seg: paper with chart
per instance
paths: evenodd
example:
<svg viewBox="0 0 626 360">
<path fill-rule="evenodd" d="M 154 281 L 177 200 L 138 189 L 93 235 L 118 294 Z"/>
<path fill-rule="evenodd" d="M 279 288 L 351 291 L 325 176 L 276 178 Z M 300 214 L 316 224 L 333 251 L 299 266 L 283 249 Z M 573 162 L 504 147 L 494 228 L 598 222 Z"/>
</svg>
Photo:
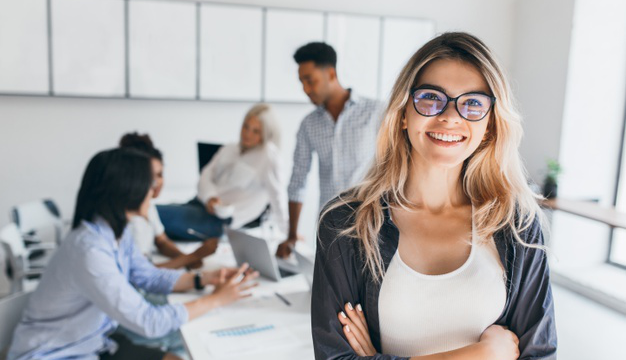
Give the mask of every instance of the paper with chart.
<svg viewBox="0 0 626 360">
<path fill-rule="evenodd" d="M 252 355 L 256 352 L 293 345 L 293 344 L 299 342 L 298 338 L 286 327 L 268 323 L 264 324 L 253 324 L 223 329 L 204 332 L 200 335 L 209 352 L 216 357 L 239 355 Z"/>
</svg>

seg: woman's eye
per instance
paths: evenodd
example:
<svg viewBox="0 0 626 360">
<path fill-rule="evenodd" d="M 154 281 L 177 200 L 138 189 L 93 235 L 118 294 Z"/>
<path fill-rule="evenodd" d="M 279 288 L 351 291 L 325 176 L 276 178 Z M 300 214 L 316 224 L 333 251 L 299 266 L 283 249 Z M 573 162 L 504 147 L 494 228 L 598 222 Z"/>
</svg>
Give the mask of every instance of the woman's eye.
<svg viewBox="0 0 626 360">
<path fill-rule="evenodd" d="M 440 95 L 436 93 L 432 92 L 423 92 L 418 94 L 418 99 L 430 100 L 441 101 L 442 99 Z"/>
<path fill-rule="evenodd" d="M 482 106 L 482 102 L 478 99 L 472 98 L 468 99 L 464 102 L 464 105 L 469 106 L 475 106 L 480 107 Z"/>
</svg>

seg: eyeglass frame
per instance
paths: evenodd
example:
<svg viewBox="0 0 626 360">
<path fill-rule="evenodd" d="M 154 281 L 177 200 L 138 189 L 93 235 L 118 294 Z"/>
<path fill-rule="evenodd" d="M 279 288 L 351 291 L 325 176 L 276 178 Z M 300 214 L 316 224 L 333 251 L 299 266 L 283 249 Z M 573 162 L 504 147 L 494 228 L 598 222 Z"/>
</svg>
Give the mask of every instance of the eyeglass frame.
<svg viewBox="0 0 626 360">
<path fill-rule="evenodd" d="M 473 91 L 462 94 L 454 98 L 451 97 L 447 94 L 441 89 L 433 86 L 426 86 L 413 87 L 410 91 L 410 96 L 412 100 L 414 110 L 420 115 L 426 117 L 432 117 L 440 115 L 445 112 L 450 102 L 454 101 L 455 105 L 454 107 L 457 112 L 464 120 L 472 122 L 477 122 L 483 120 L 492 109 L 494 106 L 496 101 L 496 97 L 487 94 L 482 92 Z M 491 103 L 488 109 L 485 113 L 480 119 L 472 120 L 465 118 L 458 109 L 458 105 L 457 100 L 461 97 L 470 94 L 476 94 L 486 96 L 491 99 Z M 416 105 L 414 95 L 418 90 L 423 90 L 425 89 L 434 90 L 442 93 L 446 96 L 447 100 L 445 105 L 440 112 L 432 115 L 424 115 L 418 111 Z"/>
</svg>

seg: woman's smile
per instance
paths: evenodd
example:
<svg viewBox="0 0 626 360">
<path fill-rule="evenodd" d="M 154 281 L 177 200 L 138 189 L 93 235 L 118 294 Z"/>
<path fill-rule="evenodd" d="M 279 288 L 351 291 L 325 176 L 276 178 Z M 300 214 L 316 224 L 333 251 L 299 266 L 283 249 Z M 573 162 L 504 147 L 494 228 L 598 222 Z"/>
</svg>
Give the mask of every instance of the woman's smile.
<svg viewBox="0 0 626 360">
<path fill-rule="evenodd" d="M 446 147 L 454 147 L 459 146 L 464 143 L 467 137 L 462 135 L 444 132 L 425 132 L 426 136 L 435 144 L 439 146 Z"/>
</svg>

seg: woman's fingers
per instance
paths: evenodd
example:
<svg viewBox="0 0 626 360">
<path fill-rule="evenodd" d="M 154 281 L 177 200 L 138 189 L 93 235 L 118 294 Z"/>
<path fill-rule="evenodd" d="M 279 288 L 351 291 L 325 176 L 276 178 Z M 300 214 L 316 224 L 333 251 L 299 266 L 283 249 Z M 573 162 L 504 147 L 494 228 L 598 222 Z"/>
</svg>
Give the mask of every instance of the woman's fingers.
<svg viewBox="0 0 626 360">
<path fill-rule="evenodd" d="M 345 312 L 350 319 L 358 329 L 358 330 L 364 334 L 367 334 L 367 340 L 369 340 L 369 333 L 367 325 L 363 313 L 359 314 L 356 308 L 349 302 L 344 305 Z"/>
<path fill-rule="evenodd" d="M 242 292 L 246 291 L 259 285 L 258 283 L 251 283 L 249 284 L 240 286 L 239 290 Z"/>
<path fill-rule="evenodd" d="M 350 331 L 351 335 L 359 345 L 359 348 L 367 354 L 372 355 L 376 353 L 370 339 L 369 334 L 366 330 L 365 333 L 360 327 L 355 324 L 351 318 L 347 316 L 345 312 L 339 312 L 338 317 L 340 322 L 344 328 L 344 334 L 347 326 Z M 353 346 L 353 350 L 357 351 L 357 348 Z"/>
<path fill-rule="evenodd" d="M 222 268 L 222 269 L 224 272 L 225 277 L 229 278 L 230 277 L 237 273 L 237 272 L 239 269 L 240 268 L 227 267 Z"/>
<path fill-rule="evenodd" d="M 348 342 L 352 348 L 358 356 L 367 356 L 366 352 L 365 351 L 360 343 L 356 338 L 354 334 L 351 330 L 350 325 L 347 325 L 343 326 L 344 335 L 345 335 Z"/>
<path fill-rule="evenodd" d="M 366 321 L 364 313 L 361 305 L 359 304 L 358 303 L 355 307 L 357 313 L 360 318 L 366 329 L 368 329 L 367 321 Z"/>
<path fill-rule="evenodd" d="M 519 346 L 519 339 L 513 332 L 512 334 L 514 343 Z"/>
<path fill-rule="evenodd" d="M 255 279 L 259 277 L 260 275 L 258 271 L 254 271 L 250 272 L 246 271 L 243 275 L 240 282 L 243 284 L 244 284 Z"/>
<path fill-rule="evenodd" d="M 232 275 L 231 273 L 231 277 L 234 277 L 239 276 L 245 273 L 249 268 L 249 264 L 246 262 L 237 268 L 237 269 Z"/>
<path fill-rule="evenodd" d="M 249 267 L 248 263 L 243 263 L 237 270 L 237 271 L 228 278 L 229 283 L 233 284 L 241 282 L 245 277 L 244 274 L 248 269 Z"/>
</svg>

